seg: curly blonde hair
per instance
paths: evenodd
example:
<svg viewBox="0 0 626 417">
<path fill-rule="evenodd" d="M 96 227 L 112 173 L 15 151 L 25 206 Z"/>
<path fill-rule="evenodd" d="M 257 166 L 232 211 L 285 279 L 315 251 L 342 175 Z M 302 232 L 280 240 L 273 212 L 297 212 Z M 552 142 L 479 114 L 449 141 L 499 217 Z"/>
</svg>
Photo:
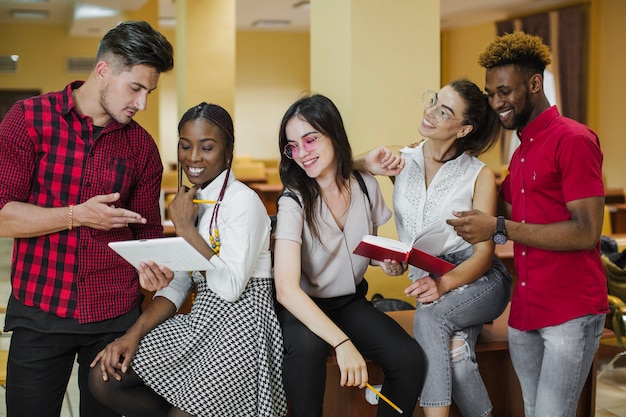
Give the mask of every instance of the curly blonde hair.
<svg viewBox="0 0 626 417">
<path fill-rule="evenodd" d="M 546 67 L 552 62 L 549 48 L 543 42 L 542 37 L 531 35 L 520 31 L 498 37 L 486 47 L 485 51 L 479 55 L 478 62 L 481 67 L 490 68 L 506 65 L 513 64 L 525 69 L 534 71 L 542 74 Z"/>
</svg>

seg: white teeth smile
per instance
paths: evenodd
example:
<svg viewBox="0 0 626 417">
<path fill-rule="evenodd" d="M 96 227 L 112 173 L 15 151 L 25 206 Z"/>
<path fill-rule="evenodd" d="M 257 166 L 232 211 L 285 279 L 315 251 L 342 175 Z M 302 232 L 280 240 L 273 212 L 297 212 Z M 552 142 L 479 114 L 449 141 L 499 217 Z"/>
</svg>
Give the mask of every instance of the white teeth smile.
<svg viewBox="0 0 626 417">
<path fill-rule="evenodd" d="M 314 163 L 317 159 L 316 157 L 315 159 L 309 160 L 305 162 L 303 160 L 303 165 L 306 166 L 308 166 Z"/>
<path fill-rule="evenodd" d="M 188 167 L 188 170 L 191 175 L 196 176 L 200 175 L 205 169 L 203 168 Z"/>
<path fill-rule="evenodd" d="M 511 109 L 509 110 L 508 111 L 499 113 L 500 118 L 504 118 L 514 111 Z"/>
</svg>

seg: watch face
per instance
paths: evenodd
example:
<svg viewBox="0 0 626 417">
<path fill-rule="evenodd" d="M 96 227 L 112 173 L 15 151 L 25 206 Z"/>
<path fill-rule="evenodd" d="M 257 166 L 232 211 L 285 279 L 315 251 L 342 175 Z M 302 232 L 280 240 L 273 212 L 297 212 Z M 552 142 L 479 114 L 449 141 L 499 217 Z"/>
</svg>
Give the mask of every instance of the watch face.
<svg viewBox="0 0 626 417">
<path fill-rule="evenodd" d="M 492 238 L 493 242 L 497 244 L 503 244 L 507 242 L 507 236 L 502 233 L 495 233 Z"/>
</svg>

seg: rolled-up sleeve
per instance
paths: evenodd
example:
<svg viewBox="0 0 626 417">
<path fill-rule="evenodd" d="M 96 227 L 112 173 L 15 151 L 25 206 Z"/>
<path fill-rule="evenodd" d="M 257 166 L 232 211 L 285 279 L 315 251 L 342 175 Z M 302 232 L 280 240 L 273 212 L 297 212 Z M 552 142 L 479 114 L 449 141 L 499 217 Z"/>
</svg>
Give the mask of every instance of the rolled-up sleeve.
<svg viewBox="0 0 626 417">
<path fill-rule="evenodd" d="M 179 310 L 187 297 L 192 287 L 192 281 L 190 278 L 189 272 L 181 271 L 175 273 L 174 277 L 167 287 L 157 291 L 154 295 L 154 297 L 159 296 L 166 298 L 176 306 L 176 310 Z"/>
</svg>

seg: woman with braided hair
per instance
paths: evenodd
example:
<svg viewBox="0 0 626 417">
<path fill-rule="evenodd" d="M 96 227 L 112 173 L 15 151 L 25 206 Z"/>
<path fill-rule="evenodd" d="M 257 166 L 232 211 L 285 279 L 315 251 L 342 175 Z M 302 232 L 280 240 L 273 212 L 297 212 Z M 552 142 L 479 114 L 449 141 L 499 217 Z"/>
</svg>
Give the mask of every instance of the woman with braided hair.
<svg viewBox="0 0 626 417">
<path fill-rule="evenodd" d="M 243 416 L 281 417 L 287 410 L 282 381 L 282 336 L 274 310 L 273 287 L 269 246 L 270 222 L 266 210 L 256 193 L 234 178 L 231 168 L 234 145 L 233 125 L 229 112 L 214 104 L 202 103 L 186 111 L 179 124 L 178 163 L 192 184 L 192 188 L 182 187 L 168 208 L 178 236 L 182 236 L 209 260 L 214 267 L 208 271 L 177 272 L 169 286 L 157 292 L 146 310 L 129 330 L 99 353 L 91 365 L 90 385 L 95 397 L 126 417 L 185 416 L 238 417 Z M 191 312 L 187 315 L 173 315 L 193 286 L 197 288 Z M 156 275 L 173 273 L 165 267 L 152 264 L 149 270 Z M 193 199 L 214 200 L 215 204 L 195 204 Z"/>
</svg>

